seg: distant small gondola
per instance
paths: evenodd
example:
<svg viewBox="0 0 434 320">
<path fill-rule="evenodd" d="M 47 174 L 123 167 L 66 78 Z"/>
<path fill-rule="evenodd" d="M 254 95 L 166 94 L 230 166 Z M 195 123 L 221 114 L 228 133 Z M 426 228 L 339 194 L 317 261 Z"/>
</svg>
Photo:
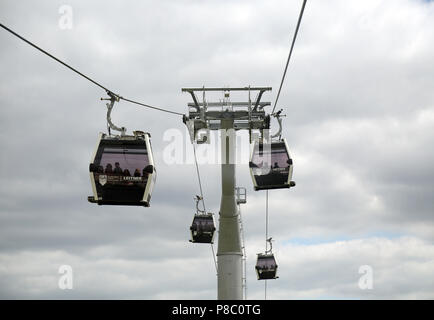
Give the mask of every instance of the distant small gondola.
<svg viewBox="0 0 434 320">
<path fill-rule="evenodd" d="M 191 234 L 191 238 L 190 242 L 197 243 L 213 243 L 213 239 L 216 228 L 215 227 L 213 213 L 200 213 L 195 215 L 192 224 L 190 227 Z"/>
<path fill-rule="evenodd" d="M 291 180 L 293 171 L 293 162 L 289 154 L 288 147 L 285 139 L 281 139 L 281 140 L 268 143 L 255 142 L 251 155 L 249 165 L 252 178 L 255 190 L 262 190 L 287 188 L 295 186 L 295 182 Z"/>
<path fill-rule="evenodd" d="M 257 275 L 258 280 L 266 280 L 279 278 L 276 275 L 278 266 L 277 265 L 276 261 L 273 254 L 271 253 L 259 253 L 257 258 L 257 262 L 255 267 Z"/>
<path fill-rule="evenodd" d="M 101 205 L 117 205 L 140 206 L 149 207 L 153 188 L 156 178 L 156 171 L 154 165 L 149 133 L 139 131 L 135 131 L 133 136 L 126 135 L 112 136 L 101 133 L 99 136 L 96 149 L 89 168 L 93 195 L 89 197 L 87 201 Z"/>
</svg>

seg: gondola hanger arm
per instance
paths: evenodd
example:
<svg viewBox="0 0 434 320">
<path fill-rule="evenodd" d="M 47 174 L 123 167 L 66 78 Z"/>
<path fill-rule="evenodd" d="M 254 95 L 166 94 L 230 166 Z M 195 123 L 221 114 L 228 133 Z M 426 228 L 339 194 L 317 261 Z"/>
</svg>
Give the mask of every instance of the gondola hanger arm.
<svg viewBox="0 0 434 320">
<path fill-rule="evenodd" d="M 279 127 L 278 131 L 275 134 L 271 135 L 271 138 L 275 138 L 278 137 L 280 138 L 282 131 L 282 121 L 281 117 L 285 117 L 287 115 L 283 115 L 281 114 L 283 110 L 283 109 L 280 110 L 274 113 L 272 113 L 272 117 L 273 116 L 277 119 Z"/>
<path fill-rule="evenodd" d="M 107 108 L 107 122 L 109 129 L 116 130 L 114 131 L 119 131 L 121 134 L 121 136 L 124 136 L 126 132 L 126 128 L 124 127 L 119 127 L 114 124 L 111 119 L 111 113 L 115 102 L 119 102 L 119 101 L 122 97 L 119 96 L 109 91 L 107 91 L 107 95 L 108 94 L 110 98 L 101 98 L 101 100 L 109 100 L 110 102 L 106 104 Z"/>
<path fill-rule="evenodd" d="M 270 249 L 265 252 L 266 254 L 271 253 L 272 253 L 272 237 L 271 237 L 266 240 L 269 244 L 270 245 Z"/>
<path fill-rule="evenodd" d="M 203 197 L 201 196 L 196 195 L 196 197 L 194 198 L 196 202 L 196 207 L 198 215 L 199 214 L 205 214 L 205 207 L 203 210 L 199 209 L 199 203 L 202 202 L 202 206 L 204 207 Z"/>
</svg>

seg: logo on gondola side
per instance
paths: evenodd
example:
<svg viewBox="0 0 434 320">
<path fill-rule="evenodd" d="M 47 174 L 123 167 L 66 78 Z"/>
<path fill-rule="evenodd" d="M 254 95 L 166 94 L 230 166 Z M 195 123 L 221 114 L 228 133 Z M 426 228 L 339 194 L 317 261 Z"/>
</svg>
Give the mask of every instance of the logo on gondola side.
<svg viewBox="0 0 434 320">
<path fill-rule="evenodd" d="M 99 182 L 103 187 L 107 182 L 107 176 L 105 175 L 99 175 Z"/>
</svg>

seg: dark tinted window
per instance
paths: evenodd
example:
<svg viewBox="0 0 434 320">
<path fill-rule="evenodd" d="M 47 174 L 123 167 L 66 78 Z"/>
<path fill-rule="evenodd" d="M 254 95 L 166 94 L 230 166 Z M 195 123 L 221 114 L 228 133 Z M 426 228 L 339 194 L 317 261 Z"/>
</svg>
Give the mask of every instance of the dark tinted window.
<svg viewBox="0 0 434 320">
<path fill-rule="evenodd" d="M 275 268 L 276 266 L 276 264 L 275 260 L 273 256 L 268 256 L 270 257 L 259 257 L 258 259 L 257 266 L 260 267 Z"/>
<path fill-rule="evenodd" d="M 128 148 L 128 146 L 108 146 L 104 148 L 101 157 L 100 165 L 106 168 L 107 164 L 111 164 L 114 171 L 116 167 L 115 164 L 118 163 L 123 172 L 126 168 L 130 173 L 134 173 L 137 168 L 142 174 L 142 171 L 149 163 L 147 151 L 145 148 Z"/>
<path fill-rule="evenodd" d="M 286 147 L 284 143 L 275 143 L 270 145 L 262 145 L 257 144 L 255 147 L 252 160 L 253 164 L 259 167 L 265 166 L 268 167 L 276 167 L 285 168 L 289 166 L 288 162 L 289 158 L 287 152 Z"/>
</svg>

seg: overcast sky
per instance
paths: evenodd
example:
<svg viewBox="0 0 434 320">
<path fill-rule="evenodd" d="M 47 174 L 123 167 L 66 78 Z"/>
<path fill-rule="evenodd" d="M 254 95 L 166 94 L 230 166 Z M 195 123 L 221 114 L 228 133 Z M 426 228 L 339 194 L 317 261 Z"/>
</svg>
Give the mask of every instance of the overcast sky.
<svg viewBox="0 0 434 320">
<path fill-rule="evenodd" d="M 270 235 L 275 239 L 274 249 L 279 268 L 279 279 L 268 282 L 268 299 L 371 299 L 434 298 L 434 2 L 417 0 L 321 1 L 310 0 L 307 4 L 295 49 L 279 102 L 286 114 L 283 132 L 294 160 L 295 188 L 270 192 Z M 106 130 L 104 91 L 0 29 L 0 298 L 63 299 L 216 299 L 217 279 L 210 246 L 189 244 L 189 227 L 195 210 L 193 196 L 199 193 L 194 164 L 166 164 L 163 155 L 169 143 L 163 139 L 166 130 L 180 130 L 187 147 L 189 143 L 180 117 L 121 102 L 113 109 L 112 120 L 118 125 L 151 132 L 158 175 L 150 208 L 99 206 L 86 202 L 91 192 L 88 169 L 98 133 Z M 191 97 L 180 92 L 183 86 L 271 86 L 274 90 L 262 99 L 274 102 L 302 1 L 198 1 L 40 1 L 0 1 L 1 22 L 122 96 L 185 113 Z M 264 251 L 265 192 L 254 192 L 246 163 L 237 167 L 237 185 L 246 187 L 248 203 L 242 206 L 247 257 L 247 298 L 263 299 L 265 283 L 257 281 L 254 269 L 257 253 Z M 220 165 L 204 164 L 200 166 L 207 208 L 218 215 L 220 200 Z M 73 290 L 61 290 L 58 286 L 61 265 L 73 267 Z M 359 267 L 368 265 L 373 270 L 373 288 L 364 290 L 359 287 Z M 72 11 L 72 29 L 65 28 L 61 6 L 67 4 Z"/>
</svg>

